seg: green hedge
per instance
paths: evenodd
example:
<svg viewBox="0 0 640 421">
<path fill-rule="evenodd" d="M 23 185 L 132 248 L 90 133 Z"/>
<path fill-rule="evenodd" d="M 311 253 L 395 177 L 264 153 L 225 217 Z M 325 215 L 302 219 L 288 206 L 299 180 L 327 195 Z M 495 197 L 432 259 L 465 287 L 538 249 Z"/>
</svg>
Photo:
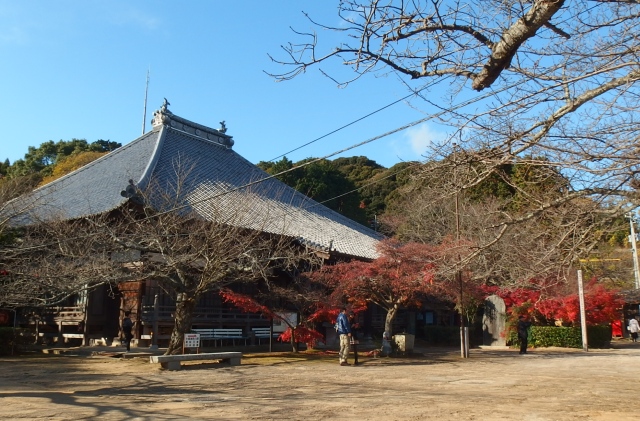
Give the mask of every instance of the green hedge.
<svg viewBox="0 0 640 421">
<path fill-rule="evenodd" d="M 582 348 L 581 327 L 534 326 L 529 329 L 529 345 L 533 347 L 553 347 Z M 604 348 L 609 346 L 612 338 L 612 333 L 610 325 L 604 326 L 588 326 L 587 330 L 588 346 L 594 348 Z M 517 332 L 511 331 L 508 337 L 507 345 L 518 346 Z"/>
<path fill-rule="evenodd" d="M 28 330 L 19 328 L 14 330 L 12 327 L 0 327 L 0 355 L 11 355 L 12 353 L 16 354 L 25 350 L 33 341 L 33 334 Z"/>
</svg>

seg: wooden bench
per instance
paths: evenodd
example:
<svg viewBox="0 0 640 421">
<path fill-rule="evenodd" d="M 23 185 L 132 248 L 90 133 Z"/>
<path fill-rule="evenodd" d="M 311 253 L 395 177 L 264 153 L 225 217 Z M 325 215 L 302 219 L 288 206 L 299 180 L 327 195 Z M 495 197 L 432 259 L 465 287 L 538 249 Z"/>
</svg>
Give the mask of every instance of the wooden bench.
<svg viewBox="0 0 640 421">
<path fill-rule="evenodd" d="M 259 344 L 262 339 L 269 339 L 270 335 L 270 328 L 268 327 L 253 327 L 252 330 L 254 336 L 257 340 Z M 281 332 L 273 332 L 273 339 L 277 339 L 280 336 Z"/>
<path fill-rule="evenodd" d="M 208 340 L 214 340 L 214 347 L 218 341 L 221 345 L 223 340 L 231 340 L 233 345 L 235 346 L 235 341 L 236 339 L 245 341 L 245 346 L 248 338 L 243 335 L 243 329 L 237 328 L 235 329 L 191 329 L 195 333 L 199 333 L 201 341 Z"/>
<path fill-rule="evenodd" d="M 213 360 L 220 360 L 228 363 L 233 366 L 242 364 L 241 363 L 242 352 L 218 352 L 214 353 L 186 354 L 173 355 L 151 356 L 150 359 L 150 363 L 160 363 L 163 368 L 170 370 L 180 370 L 182 361 Z"/>
</svg>

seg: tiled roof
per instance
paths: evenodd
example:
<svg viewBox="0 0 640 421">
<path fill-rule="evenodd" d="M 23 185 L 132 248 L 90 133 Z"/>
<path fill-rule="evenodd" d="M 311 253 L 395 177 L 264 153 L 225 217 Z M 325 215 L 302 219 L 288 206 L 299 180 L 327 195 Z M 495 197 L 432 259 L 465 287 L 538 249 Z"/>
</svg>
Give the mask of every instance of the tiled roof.
<svg viewBox="0 0 640 421">
<path fill-rule="evenodd" d="M 216 220 L 267 232 L 291 236 L 312 247 L 363 258 L 377 257 L 376 245 L 382 237 L 377 233 L 319 204 L 274 178 L 263 181 L 269 175 L 232 150 L 233 140 L 224 133 L 226 129 L 217 130 L 196 124 L 174 115 L 164 107 L 154 114 L 154 129 L 130 143 L 73 172 L 38 189 L 28 198 L 22 198 L 22 207 L 26 200 L 33 200 L 36 204 L 29 213 L 13 220 L 17 224 L 26 224 L 36 220 L 57 217 L 68 219 L 105 212 L 117 208 L 127 200 L 121 194 L 131 179 L 141 189 L 154 182 L 162 186 L 175 185 L 178 172 L 182 172 L 185 202 L 195 211 L 206 219 Z"/>
</svg>

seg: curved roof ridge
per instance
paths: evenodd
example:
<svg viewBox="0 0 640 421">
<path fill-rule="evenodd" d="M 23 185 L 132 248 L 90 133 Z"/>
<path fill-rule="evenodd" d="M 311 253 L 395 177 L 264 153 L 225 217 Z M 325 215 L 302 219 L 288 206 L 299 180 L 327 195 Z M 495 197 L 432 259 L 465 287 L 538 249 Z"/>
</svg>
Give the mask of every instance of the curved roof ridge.
<svg viewBox="0 0 640 421">
<path fill-rule="evenodd" d="M 150 176 L 153 172 L 158 161 L 158 158 L 162 149 L 163 141 L 166 136 L 166 131 L 165 126 L 162 126 L 160 130 L 159 129 L 158 139 L 155 144 L 155 146 L 147 165 L 137 182 L 138 188 L 144 188 L 149 181 Z"/>
</svg>

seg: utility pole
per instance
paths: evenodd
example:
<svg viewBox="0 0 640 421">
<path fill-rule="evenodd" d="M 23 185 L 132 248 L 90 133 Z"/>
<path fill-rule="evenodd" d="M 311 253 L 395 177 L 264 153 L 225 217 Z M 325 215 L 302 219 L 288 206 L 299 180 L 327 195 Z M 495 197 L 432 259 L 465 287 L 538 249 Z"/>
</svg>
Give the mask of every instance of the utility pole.
<svg viewBox="0 0 640 421">
<path fill-rule="evenodd" d="M 583 348 L 584 351 L 588 351 L 588 339 L 587 335 L 586 314 L 585 304 L 583 283 L 582 270 L 578 270 L 577 272 L 579 295 L 580 312 L 581 326 L 581 332 Z"/>
<path fill-rule="evenodd" d="M 463 299 L 463 282 L 461 269 L 457 268 L 455 276 L 459 286 L 459 302 L 460 324 L 461 356 L 463 358 L 469 358 L 468 329 L 465 325 Z M 459 246 L 460 236 L 460 213 L 459 192 L 457 182 L 457 144 L 453 142 L 453 149 L 454 169 L 453 176 L 455 192 L 455 218 L 456 240 Z M 458 254 L 458 266 L 460 263 L 460 257 Z"/>
<path fill-rule="evenodd" d="M 632 250 L 634 273 L 635 289 L 640 289 L 640 267 L 638 262 L 637 241 L 635 230 L 635 219 L 633 214 L 630 211 L 626 216 L 630 222 L 630 231 L 631 233 L 630 238 L 630 242 L 632 246 Z"/>
</svg>

